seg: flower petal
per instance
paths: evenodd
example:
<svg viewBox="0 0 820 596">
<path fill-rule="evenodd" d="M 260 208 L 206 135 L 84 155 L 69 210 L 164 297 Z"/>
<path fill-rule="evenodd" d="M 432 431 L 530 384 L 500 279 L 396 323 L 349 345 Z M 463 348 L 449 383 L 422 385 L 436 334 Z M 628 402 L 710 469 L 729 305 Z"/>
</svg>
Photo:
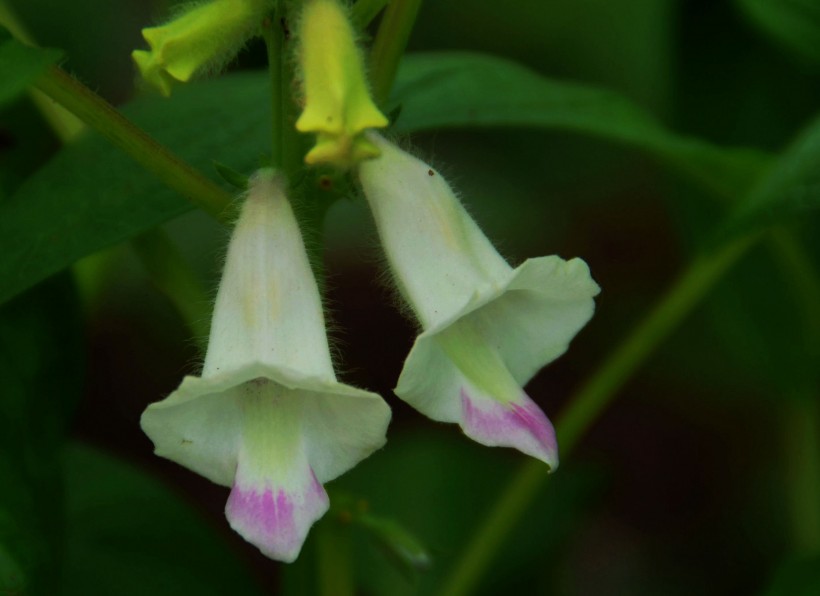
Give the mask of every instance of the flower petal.
<svg viewBox="0 0 820 596">
<path fill-rule="evenodd" d="M 491 292 L 510 278 L 512 271 L 461 204 L 444 178 L 419 159 L 401 150 L 374 133 L 367 135 L 383 154 L 377 159 L 362 162 L 359 167 L 360 179 L 376 223 L 381 241 L 400 289 L 425 329 L 434 327 L 461 311 L 477 292 Z"/>
<path fill-rule="evenodd" d="M 305 376 L 314 376 L 335 380 L 325 332 L 323 313 L 318 291 L 296 219 L 283 190 L 284 181 L 271 170 L 261 170 L 250 180 L 250 188 L 229 246 L 223 277 L 216 299 L 208 349 L 202 373 L 203 377 L 219 375 L 255 362 L 275 368 L 291 369 Z"/>
<path fill-rule="evenodd" d="M 284 488 L 265 485 L 253 485 L 244 483 L 238 478 L 230 494 L 225 511 L 229 523 L 234 530 L 268 557 L 285 562 L 292 562 L 297 558 L 309 530 L 313 523 L 323 516 L 329 506 L 328 496 L 313 474 L 309 474 L 307 485 L 288 490 Z"/>
<path fill-rule="evenodd" d="M 529 260 L 513 271 L 503 283 L 494 286 L 487 284 L 475 290 L 461 309 L 419 335 L 406 361 L 394 393 L 434 420 L 459 423 L 468 435 L 485 444 L 511 446 L 545 461 L 554 469 L 558 464 L 552 428 L 545 416 L 521 389 L 538 370 L 565 352 L 571 340 L 594 313 L 593 298 L 599 291 L 584 262 L 576 259 L 568 262 L 553 256 Z M 469 337 L 460 338 L 457 350 L 443 340 L 454 333 L 463 334 L 463 329 L 471 329 Z M 497 354 L 497 361 L 487 357 L 488 353 Z M 465 402 L 464 391 L 471 400 Z"/>
<path fill-rule="evenodd" d="M 186 376 L 178 389 L 164 400 L 149 405 L 142 415 L 140 423 L 143 430 L 155 445 L 155 454 L 176 462 L 222 486 L 231 486 L 234 479 L 240 442 L 241 422 L 241 410 L 239 404 L 241 392 L 234 378 L 226 376 L 216 380 L 206 380 L 196 377 Z"/>
<path fill-rule="evenodd" d="M 391 417 L 390 408 L 379 395 L 328 379 L 306 376 L 290 369 L 279 369 L 255 363 L 238 369 L 210 378 L 186 377 L 178 389 L 164 400 L 149 405 L 140 419 L 143 430 L 154 443 L 156 454 L 176 462 L 223 486 L 232 486 L 238 464 L 242 430 L 242 410 L 240 404 L 246 384 L 266 379 L 288 391 L 303 404 L 300 423 L 310 465 L 320 482 L 327 482 L 342 474 L 385 444 L 385 433 Z"/>
<path fill-rule="evenodd" d="M 310 467 L 303 431 L 304 420 L 302 414 L 305 403 L 301 395 L 266 379 L 257 379 L 244 384 L 240 404 L 242 412 L 241 446 L 239 450 L 236 477 L 226 508 L 226 515 L 232 527 L 269 557 L 289 562 L 295 559 L 312 524 L 327 511 L 329 505 L 327 495 Z"/>
<path fill-rule="evenodd" d="M 434 420 L 459 423 L 467 434 L 483 444 L 513 446 L 556 467 L 557 453 L 553 429 L 545 415 L 520 389 L 539 369 L 565 352 L 571 339 L 591 317 L 598 288 L 582 260 L 566 261 L 554 256 L 528 260 L 513 271 L 467 213 L 446 181 L 426 164 L 372 132 L 366 136 L 382 151 L 379 158 L 359 164 L 359 176 L 397 285 L 424 328 L 406 361 L 394 393 Z"/>
<path fill-rule="evenodd" d="M 501 403 L 480 393 L 468 385 L 461 389 L 461 419 L 459 423 L 466 435 L 480 443 L 489 446 L 504 446 L 513 447 L 548 464 L 551 472 L 558 468 L 558 449 L 554 430 L 552 424 L 539 407 L 522 391 L 520 396 L 515 402 Z"/>
</svg>

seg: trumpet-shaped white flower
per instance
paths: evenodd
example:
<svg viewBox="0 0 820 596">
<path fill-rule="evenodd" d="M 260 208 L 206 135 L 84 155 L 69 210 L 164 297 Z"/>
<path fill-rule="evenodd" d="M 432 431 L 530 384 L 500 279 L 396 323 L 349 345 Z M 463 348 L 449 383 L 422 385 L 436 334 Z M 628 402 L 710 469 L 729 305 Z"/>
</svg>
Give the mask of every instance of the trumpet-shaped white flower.
<svg viewBox="0 0 820 596">
<path fill-rule="evenodd" d="M 359 164 L 359 177 L 374 217 L 395 282 L 423 327 L 406 361 L 394 393 L 434 420 L 458 423 L 467 435 L 486 446 L 512 446 L 547 463 L 553 470 L 559 464 L 554 428 L 540 409 L 521 388 L 539 369 L 565 352 L 571 339 L 593 315 L 593 298 L 599 291 L 582 259 L 563 260 L 555 255 L 530 259 L 514 269 L 501 257 L 462 206 L 444 179 L 429 166 L 372 132 L 368 138 L 379 147 L 382 156 Z"/>
<path fill-rule="evenodd" d="M 186 376 L 178 389 L 163 401 L 149 405 L 141 419 L 142 428 L 155 444 L 156 454 L 175 461 L 217 483 L 231 488 L 225 512 L 232 527 L 269 557 L 289 562 L 295 559 L 311 525 L 328 510 L 328 498 L 322 484 L 338 476 L 383 445 L 391 410 L 378 395 L 342 384 L 336 378 L 329 353 L 320 299 L 296 220 L 283 191 L 283 182 L 269 169 L 255 174 L 230 243 L 215 306 L 208 349 L 201 377 Z"/>
</svg>

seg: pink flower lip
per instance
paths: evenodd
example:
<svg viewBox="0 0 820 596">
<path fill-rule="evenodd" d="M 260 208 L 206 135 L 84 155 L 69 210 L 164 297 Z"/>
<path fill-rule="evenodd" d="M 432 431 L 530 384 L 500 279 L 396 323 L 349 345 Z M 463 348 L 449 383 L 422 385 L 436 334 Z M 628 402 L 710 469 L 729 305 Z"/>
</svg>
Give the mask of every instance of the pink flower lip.
<svg viewBox="0 0 820 596">
<path fill-rule="evenodd" d="M 289 493 L 282 489 L 265 488 L 260 492 L 254 487 L 242 487 L 235 483 L 226 505 L 226 515 L 232 527 L 267 556 L 290 563 L 297 558 L 310 526 L 325 513 L 329 505 L 328 495 L 311 470 L 311 482 L 303 493 Z"/>
<path fill-rule="evenodd" d="M 491 446 L 510 446 L 547 463 L 553 471 L 558 466 L 558 452 L 554 429 L 550 421 L 537 405 L 525 393 L 521 393 L 521 401 L 505 404 L 486 398 L 477 400 L 469 395 L 465 388 L 461 388 L 462 420 L 461 424 L 465 434 L 483 444 Z"/>
</svg>

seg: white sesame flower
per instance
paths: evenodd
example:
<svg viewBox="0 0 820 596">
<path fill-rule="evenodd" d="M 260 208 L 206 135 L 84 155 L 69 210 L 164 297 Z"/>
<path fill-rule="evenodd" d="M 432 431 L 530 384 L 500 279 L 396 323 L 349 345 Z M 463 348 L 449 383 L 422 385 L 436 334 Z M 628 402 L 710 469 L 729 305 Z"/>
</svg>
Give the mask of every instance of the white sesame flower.
<svg viewBox="0 0 820 596">
<path fill-rule="evenodd" d="M 485 445 L 514 447 L 547 463 L 554 470 L 558 465 L 558 454 L 553 427 L 539 407 L 521 389 L 538 370 L 565 352 L 569 342 L 594 313 L 593 298 L 599 291 L 582 259 L 563 260 L 555 255 L 530 259 L 514 269 L 502 258 L 462 206 L 445 180 L 433 168 L 371 132 L 368 137 L 381 150 L 381 157 L 359 164 L 359 176 L 374 217 L 395 282 L 423 328 L 408 356 L 395 391 L 397 395 L 434 420 L 458 423 L 467 435 Z"/>
<path fill-rule="evenodd" d="M 329 353 L 320 299 L 296 219 L 284 194 L 282 181 L 269 169 L 255 174 L 230 244 L 215 307 L 208 349 L 201 377 L 188 376 L 166 400 L 149 405 L 142 417 L 142 428 L 155 444 L 157 454 L 175 461 L 217 483 L 231 488 L 225 512 L 232 527 L 269 557 L 289 562 L 297 557 L 310 526 L 328 510 L 328 498 L 322 484 L 337 477 L 383 445 L 391 412 L 379 395 L 337 382 Z"/>
</svg>

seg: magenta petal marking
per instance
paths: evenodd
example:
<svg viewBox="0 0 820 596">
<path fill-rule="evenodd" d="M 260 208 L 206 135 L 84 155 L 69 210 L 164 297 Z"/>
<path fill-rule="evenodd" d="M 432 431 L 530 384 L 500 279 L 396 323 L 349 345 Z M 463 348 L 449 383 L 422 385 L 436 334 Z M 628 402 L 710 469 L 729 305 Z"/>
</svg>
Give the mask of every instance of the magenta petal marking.
<svg viewBox="0 0 820 596">
<path fill-rule="evenodd" d="M 487 399 L 475 400 L 462 388 L 461 392 L 462 414 L 462 427 L 467 435 L 484 444 L 492 446 L 510 446 L 547 463 L 553 470 L 558 465 L 557 444 L 552 424 L 542 411 L 529 397 L 522 393 L 522 399 L 519 403 L 514 402 L 507 405 Z"/>
<path fill-rule="evenodd" d="M 253 487 L 242 488 L 235 482 L 226 505 L 226 515 L 233 529 L 271 558 L 291 563 L 298 555 L 311 525 L 327 511 L 329 501 L 326 492 L 311 471 L 311 483 L 303 493 L 289 493 L 282 489 L 273 489 L 267 486 L 261 493 Z"/>
</svg>

